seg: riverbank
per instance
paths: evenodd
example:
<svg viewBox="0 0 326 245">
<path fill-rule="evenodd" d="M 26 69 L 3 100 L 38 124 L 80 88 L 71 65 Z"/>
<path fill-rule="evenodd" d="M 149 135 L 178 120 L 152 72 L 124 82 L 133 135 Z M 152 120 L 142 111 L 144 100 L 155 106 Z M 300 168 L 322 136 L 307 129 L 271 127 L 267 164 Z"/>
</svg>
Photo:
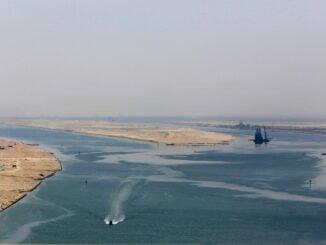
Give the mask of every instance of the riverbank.
<svg viewBox="0 0 326 245">
<path fill-rule="evenodd" d="M 92 121 L 70 120 L 62 120 L 58 121 L 46 120 L 20 120 L 18 121 L 8 121 L 4 123 L 9 125 L 42 128 L 65 131 L 93 135 L 124 138 L 135 140 L 158 143 L 162 143 L 168 145 L 209 145 L 226 144 L 234 139 L 231 135 L 223 133 L 210 132 L 188 128 L 179 128 L 172 126 L 153 124 L 142 124 L 120 123 L 115 123 L 104 121 Z"/>
<path fill-rule="evenodd" d="M 313 134 L 326 135 L 326 122 L 276 122 L 264 121 L 266 122 L 261 121 L 257 122 L 253 121 L 246 121 L 245 123 L 241 122 L 228 121 L 224 122 L 210 121 L 194 121 L 192 122 L 180 122 L 181 125 L 195 126 L 204 127 L 227 128 L 234 129 L 241 129 L 254 130 L 258 127 L 266 127 L 269 129 L 279 131 L 298 133 L 306 133 Z"/>
<path fill-rule="evenodd" d="M 18 142 L 0 139 L 0 212 L 6 209 L 23 198 L 29 192 L 35 189 L 39 185 L 41 184 L 42 180 L 51 176 L 55 173 L 61 170 L 61 163 L 53 154 L 42 149 L 34 145 L 30 145 Z"/>
</svg>

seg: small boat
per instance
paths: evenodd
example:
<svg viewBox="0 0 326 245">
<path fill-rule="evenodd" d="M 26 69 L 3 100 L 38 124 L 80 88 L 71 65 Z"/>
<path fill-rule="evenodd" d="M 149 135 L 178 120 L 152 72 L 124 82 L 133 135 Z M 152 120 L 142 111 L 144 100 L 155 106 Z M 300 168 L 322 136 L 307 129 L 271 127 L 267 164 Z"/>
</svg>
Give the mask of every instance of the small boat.
<svg viewBox="0 0 326 245">
<path fill-rule="evenodd" d="M 325 156 L 326 154 L 326 153 L 321 153 L 321 155 Z"/>
</svg>

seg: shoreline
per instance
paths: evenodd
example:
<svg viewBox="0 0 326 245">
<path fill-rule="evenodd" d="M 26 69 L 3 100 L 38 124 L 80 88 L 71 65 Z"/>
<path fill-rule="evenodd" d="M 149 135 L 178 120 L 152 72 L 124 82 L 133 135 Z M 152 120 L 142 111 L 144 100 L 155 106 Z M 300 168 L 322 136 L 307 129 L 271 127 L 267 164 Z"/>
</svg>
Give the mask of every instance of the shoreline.
<svg viewBox="0 0 326 245">
<path fill-rule="evenodd" d="M 198 126 L 207 127 L 222 128 L 231 129 L 236 129 L 254 130 L 258 127 L 265 127 L 270 130 L 280 131 L 281 132 L 298 133 L 318 135 L 326 135 L 326 123 L 294 123 L 288 122 L 284 123 L 264 122 L 250 122 L 246 123 L 230 122 L 212 122 L 206 121 L 208 122 L 202 121 L 204 122 L 184 122 L 180 125 Z"/>
<path fill-rule="evenodd" d="M 24 198 L 28 193 L 33 191 L 40 186 L 43 181 L 44 180 L 53 176 L 57 172 L 62 171 L 62 166 L 60 160 L 52 153 L 42 148 L 11 140 L 4 139 L 0 139 L 0 213 L 10 207 Z"/>
<path fill-rule="evenodd" d="M 11 203 L 7 206 L 3 208 L 0 208 L 0 214 L 14 205 L 27 196 L 27 193 L 24 194 Z"/>
<path fill-rule="evenodd" d="M 151 124 L 129 124 L 113 123 L 101 121 L 98 122 L 94 121 L 12 121 L 10 122 L 3 122 L 1 123 L 10 126 L 15 126 L 35 128 L 40 128 L 65 132 L 82 134 L 83 135 L 89 135 L 107 137 L 120 138 L 144 142 L 153 143 L 164 144 L 168 146 L 178 145 L 191 146 L 206 146 L 225 145 L 235 139 L 231 134 L 222 133 L 205 131 L 189 128 L 183 128 L 159 126 Z"/>
</svg>

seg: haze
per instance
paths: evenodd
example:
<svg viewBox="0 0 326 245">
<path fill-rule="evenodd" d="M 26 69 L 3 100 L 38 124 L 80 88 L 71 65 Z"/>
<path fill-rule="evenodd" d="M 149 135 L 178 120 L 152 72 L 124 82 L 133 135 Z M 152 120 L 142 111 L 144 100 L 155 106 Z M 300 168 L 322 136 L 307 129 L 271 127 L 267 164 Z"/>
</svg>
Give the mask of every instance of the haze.
<svg viewBox="0 0 326 245">
<path fill-rule="evenodd" d="M 326 117 L 326 14 L 326 1 L 289 0 L 251 1 L 210 0 L 169 0 L 155 1 L 151 0 L 81 1 L 47 1 L 43 0 L 27 1 L 1 0 L 0 5 L 0 116 L 136 116 L 141 115 L 174 116 L 178 115 L 201 116 L 230 116 L 321 117 Z"/>
</svg>

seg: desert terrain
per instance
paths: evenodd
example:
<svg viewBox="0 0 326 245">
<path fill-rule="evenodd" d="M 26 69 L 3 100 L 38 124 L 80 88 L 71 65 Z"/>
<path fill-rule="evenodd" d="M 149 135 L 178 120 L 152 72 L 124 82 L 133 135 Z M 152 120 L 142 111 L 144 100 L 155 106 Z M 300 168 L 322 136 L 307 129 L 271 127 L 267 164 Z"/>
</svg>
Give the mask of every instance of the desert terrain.
<svg viewBox="0 0 326 245">
<path fill-rule="evenodd" d="M 210 132 L 188 128 L 178 128 L 174 126 L 168 126 L 149 124 L 116 123 L 104 121 L 92 121 L 70 120 L 60 120 L 56 121 L 44 120 L 26 120 L 22 121 L 10 121 L 5 123 L 10 125 L 32 127 L 66 131 L 85 134 L 106 136 L 111 137 L 117 137 L 143 141 L 149 142 L 162 143 L 168 145 L 208 145 L 225 144 L 234 139 L 231 135 L 222 133 Z"/>
<path fill-rule="evenodd" d="M 0 212 L 24 197 L 26 193 L 35 189 L 40 184 L 42 180 L 52 175 L 56 172 L 61 170 L 61 165 L 59 160 L 52 154 L 34 145 L 30 145 L 18 142 L 0 139 Z"/>
</svg>

